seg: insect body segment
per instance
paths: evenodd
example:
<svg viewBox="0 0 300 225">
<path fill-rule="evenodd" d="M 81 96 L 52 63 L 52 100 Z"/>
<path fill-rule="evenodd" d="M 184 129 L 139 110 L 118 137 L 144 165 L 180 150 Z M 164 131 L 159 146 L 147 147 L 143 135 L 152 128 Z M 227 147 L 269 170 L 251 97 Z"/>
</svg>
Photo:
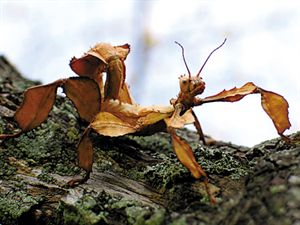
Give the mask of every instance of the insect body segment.
<svg viewBox="0 0 300 225">
<path fill-rule="evenodd" d="M 104 88 L 105 92 L 104 91 L 105 100 L 114 99 L 119 99 L 121 89 L 122 89 L 125 83 L 125 65 L 123 61 L 117 56 L 112 56 L 114 57 L 109 58 L 109 62 L 107 66 L 107 70 L 106 70 L 108 75 L 106 79 L 107 79 L 107 81 Z"/>
</svg>

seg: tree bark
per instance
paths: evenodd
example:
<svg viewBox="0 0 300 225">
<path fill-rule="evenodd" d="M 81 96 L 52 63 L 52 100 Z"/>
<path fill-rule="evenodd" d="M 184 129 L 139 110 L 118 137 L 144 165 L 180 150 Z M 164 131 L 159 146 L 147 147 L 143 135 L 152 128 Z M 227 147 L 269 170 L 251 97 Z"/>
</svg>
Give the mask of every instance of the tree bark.
<svg viewBox="0 0 300 225">
<path fill-rule="evenodd" d="M 86 183 L 70 189 L 65 185 L 68 180 L 82 173 L 76 165 L 76 145 L 87 124 L 80 120 L 75 109 L 69 100 L 61 96 L 57 96 L 56 102 L 46 122 L 37 128 L 16 138 L 2 141 L 0 147 L 0 225 L 21 224 L 134 224 L 226 224 L 230 225 L 241 224 L 300 224 L 300 132 L 290 135 L 294 143 L 290 144 L 278 139 L 269 140 L 250 148 L 219 141 L 211 146 L 204 146 L 199 143 L 197 134 L 188 130 L 180 130 L 179 134 L 191 144 L 197 160 L 208 174 L 212 192 L 217 198 L 217 205 L 211 205 L 206 195 L 205 188 L 201 180 L 195 180 L 187 170 L 180 164 L 172 150 L 169 134 L 161 133 L 146 137 L 126 136 L 118 138 L 110 138 L 93 134 L 94 156 L 93 172 L 90 179 Z M 16 109 L 21 103 L 24 89 L 38 83 L 23 78 L 19 73 L 4 57 L 0 57 L 0 133 L 13 133 L 17 131 L 17 126 L 12 117 Z"/>
</svg>

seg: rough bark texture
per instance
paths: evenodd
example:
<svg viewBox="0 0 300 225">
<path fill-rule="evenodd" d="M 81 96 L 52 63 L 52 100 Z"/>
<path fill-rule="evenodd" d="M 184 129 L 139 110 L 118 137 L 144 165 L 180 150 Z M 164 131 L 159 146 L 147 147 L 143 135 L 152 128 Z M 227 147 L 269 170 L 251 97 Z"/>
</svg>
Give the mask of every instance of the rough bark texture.
<svg viewBox="0 0 300 225">
<path fill-rule="evenodd" d="M 78 117 L 76 111 L 69 100 L 58 96 L 48 120 L 39 127 L 17 138 L 4 141 L 0 146 L 0 225 L 21 224 L 125 224 L 156 224 L 230 224 L 276 224 L 280 225 L 291 224 L 300 225 L 300 133 L 291 134 L 294 144 L 288 144 L 278 139 L 270 140 L 249 148 L 228 143 L 218 142 L 210 147 L 199 144 L 196 133 L 186 130 L 180 131 L 180 135 L 190 143 L 199 162 L 209 175 L 211 187 L 217 197 L 218 204 L 213 206 L 207 199 L 203 183 L 192 178 L 189 172 L 178 162 L 170 144 L 170 137 L 163 132 L 147 137 L 126 136 L 118 138 L 110 138 L 93 135 L 95 158 L 91 178 L 87 183 L 74 188 L 67 188 L 65 185 L 68 180 L 82 172 L 76 166 L 76 145 L 86 125 Z M 0 57 L 0 133 L 14 133 L 17 127 L 12 117 L 15 110 L 21 102 L 24 89 L 37 83 L 24 79 L 4 57 Z"/>
</svg>

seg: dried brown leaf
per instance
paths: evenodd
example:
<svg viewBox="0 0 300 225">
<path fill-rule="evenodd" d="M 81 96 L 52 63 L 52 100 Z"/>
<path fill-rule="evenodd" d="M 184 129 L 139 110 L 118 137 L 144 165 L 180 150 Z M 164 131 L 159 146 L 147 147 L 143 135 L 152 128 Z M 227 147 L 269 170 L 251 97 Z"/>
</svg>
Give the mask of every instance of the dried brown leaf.
<svg viewBox="0 0 300 225">
<path fill-rule="evenodd" d="M 88 78 L 82 77 L 78 77 L 74 78 L 74 77 L 66 80 L 64 84 L 64 90 L 68 98 L 72 99 L 71 100 L 74 104 L 81 118 L 89 122 L 91 122 L 100 110 L 101 102 L 101 96 L 99 88 L 97 84 L 94 80 Z"/>
<path fill-rule="evenodd" d="M 23 131 L 27 131 L 35 128 L 45 121 L 48 115 L 51 110 L 55 100 L 57 87 L 62 84 L 62 80 L 60 80 L 50 84 L 37 86 L 27 89 L 24 93 L 24 98 L 23 102 L 16 112 L 14 117 L 17 122 L 19 126 Z"/>
</svg>

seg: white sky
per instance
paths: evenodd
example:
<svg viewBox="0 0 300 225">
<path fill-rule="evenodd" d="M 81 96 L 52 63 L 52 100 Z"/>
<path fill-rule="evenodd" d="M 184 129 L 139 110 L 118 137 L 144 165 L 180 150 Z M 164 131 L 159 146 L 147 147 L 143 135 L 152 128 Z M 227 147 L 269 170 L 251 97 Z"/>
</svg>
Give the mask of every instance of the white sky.
<svg viewBox="0 0 300 225">
<path fill-rule="evenodd" d="M 47 83 L 62 77 L 74 76 L 68 65 L 69 59 L 74 55 L 79 56 L 97 42 L 105 41 L 116 45 L 130 43 L 132 50 L 126 62 L 128 81 L 136 99 L 141 105 L 158 104 L 169 104 L 169 100 L 178 94 L 178 76 L 186 72 L 179 47 L 174 44 L 175 40 L 184 45 L 187 60 L 191 71 L 196 73 L 211 50 L 220 44 L 226 36 L 228 42 L 210 58 L 202 74 L 207 86 L 203 96 L 215 94 L 224 89 L 240 86 L 250 80 L 262 88 L 280 93 L 289 101 L 292 127 L 287 134 L 300 130 L 300 81 L 299 77 L 300 43 L 300 1 L 279 0 L 267 1 L 258 0 L 246 1 L 224 1 L 220 0 L 198 1 L 64 1 L 0 0 L 0 54 L 6 55 L 17 67 L 27 77 Z M 205 133 L 219 139 L 250 146 L 268 138 L 278 137 L 271 121 L 260 107 L 260 96 L 249 96 L 237 103 L 216 103 L 200 106 L 196 111 Z"/>
</svg>

